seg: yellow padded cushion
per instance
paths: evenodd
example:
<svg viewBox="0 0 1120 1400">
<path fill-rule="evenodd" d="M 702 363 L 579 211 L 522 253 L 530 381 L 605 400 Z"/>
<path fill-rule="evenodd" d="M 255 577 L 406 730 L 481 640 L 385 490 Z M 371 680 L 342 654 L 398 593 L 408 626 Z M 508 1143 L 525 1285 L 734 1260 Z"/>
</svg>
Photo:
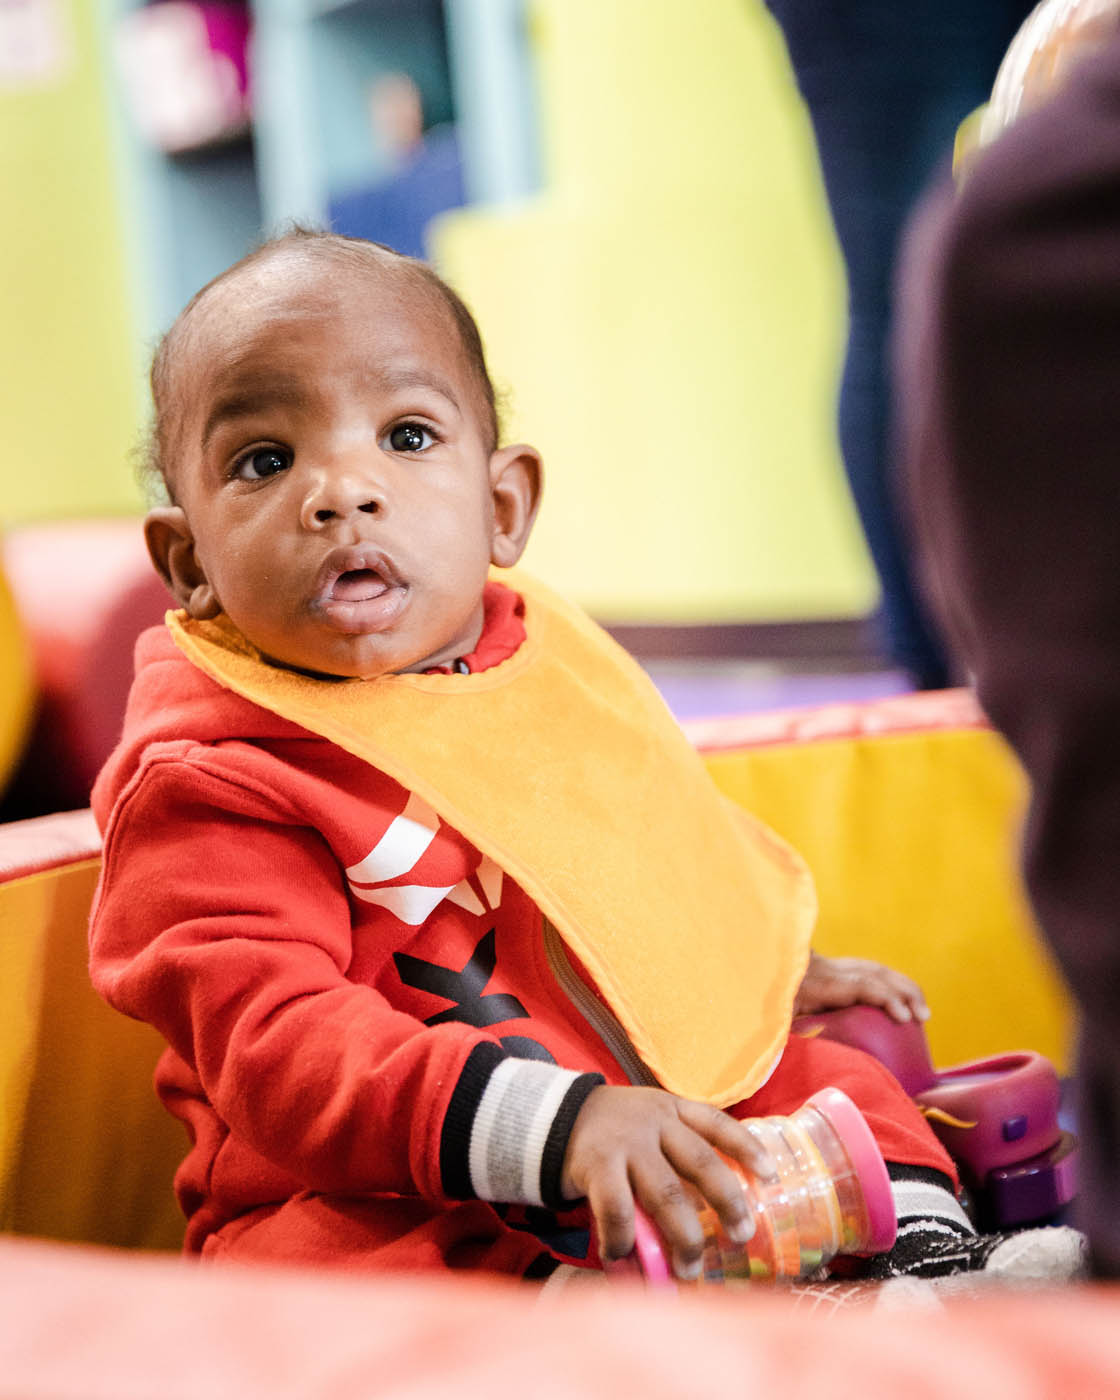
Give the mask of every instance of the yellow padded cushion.
<svg viewBox="0 0 1120 1400">
<path fill-rule="evenodd" d="M 88 980 L 85 930 L 100 862 L 94 858 L 0 884 L 0 969 L 4 1000 L 0 1026 L 0 1230 L 105 1244 L 174 1248 L 181 1242 L 183 1223 L 171 1189 L 173 1173 L 186 1148 L 181 1126 L 165 1113 L 152 1090 L 151 1074 L 162 1043 L 156 1032 L 109 1009 L 95 994 Z"/>
<path fill-rule="evenodd" d="M 0 985 L 3 989 L 4 1004 L 0 1022 L 0 1221 L 5 1213 L 7 1178 L 18 1151 L 34 1064 L 38 1017 L 40 1009 L 43 966 L 43 939 L 36 934 L 44 925 L 44 905 L 49 899 L 49 892 L 27 880 L 0 889 Z"/>
<path fill-rule="evenodd" d="M 709 769 L 724 792 L 747 806 L 802 853 L 816 879 L 821 913 L 813 946 L 826 954 L 867 956 L 902 969 L 923 985 L 933 1013 L 927 1029 L 934 1061 L 942 1066 L 1019 1047 L 1037 1049 L 1065 1070 L 1070 1063 L 1071 1017 L 1069 1000 L 1037 930 L 1018 875 L 1018 835 L 1027 792 L 1020 768 L 1002 740 L 987 727 L 967 726 L 750 745 L 704 755 Z"/>
</svg>

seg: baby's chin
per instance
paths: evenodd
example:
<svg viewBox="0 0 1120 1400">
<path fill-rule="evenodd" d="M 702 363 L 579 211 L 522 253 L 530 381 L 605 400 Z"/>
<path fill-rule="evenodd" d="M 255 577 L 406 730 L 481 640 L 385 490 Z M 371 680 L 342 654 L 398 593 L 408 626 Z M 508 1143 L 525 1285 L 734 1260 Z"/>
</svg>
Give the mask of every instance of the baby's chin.
<svg viewBox="0 0 1120 1400">
<path fill-rule="evenodd" d="M 229 621 L 253 647 L 264 661 L 272 666 L 316 679 L 333 681 L 375 680 L 388 675 L 419 674 L 435 669 L 451 667 L 459 656 L 469 654 L 477 643 L 477 635 L 467 628 L 450 638 L 443 637 L 431 651 L 432 639 L 409 638 L 403 631 L 392 637 L 386 631 L 344 632 L 332 627 L 294 629 L 290 634 L 278 629 L 249 629 L 230 616 Z"/>
<path fill-rule="evenodd" d="M 264 663 L 278 669 L 324 681 L 372 680 L 403 669 L 392 656 L 378 655 L 363 638 L 331 637 L 327 645 L 294 646 L 286 639 L 267 638 L 238 626 L 235 621 L 234 626 L 248 641 Z"/>
<path fill-rule="evenodd" d="M 367 638 L 356 637 L 343 639 L 332 639 L 329 647 L 293 649 L 286 647 L 257 646 L 263 660 L 275 667 L 323 681 L 374 680 L 390 675 L 423 672 L 445 663 L 423 657 L 416 660 L 409 656 L 386 655 L 383 648 L 370 645 Z"/>
<path fill-rule="evenodd" d="M 314 679 L 326 681 L 374 680 L 386 675 L 397 674 L 406 668 L 397 667 L 389 663 L 378 664 L 372 661 L 347 663 L 332 657 L 287 657 L 262 650 L 261 657 L 269 665 Z"/>
</svg>

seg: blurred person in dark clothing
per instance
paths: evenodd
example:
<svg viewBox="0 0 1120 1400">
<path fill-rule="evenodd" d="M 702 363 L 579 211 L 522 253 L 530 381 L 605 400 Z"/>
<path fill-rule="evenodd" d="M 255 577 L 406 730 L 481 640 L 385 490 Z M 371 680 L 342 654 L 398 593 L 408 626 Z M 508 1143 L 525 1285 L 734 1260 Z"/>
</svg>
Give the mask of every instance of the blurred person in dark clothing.
<svg viewBox="0 0 1120 1400">
<path fill-rule="evenodd" d="M 1001 59 L 1034 0 L 765 0 L 784 34 L 792 66 L 814 128 L 825 185 L 849 282 L 849 338 L 839 400 L 839 439 L 848 479 L 882 589 L 881 623 L 886 654 L 921 688 L 939 688 L 953 682 L 952 671 L 939 633 L 914 587 L 909 545 L 897 518 L 888 435 L 889 390 L 886 360 L 896 250 L 900 233 L 915 199 L 938 162 L 950 153 L 958 124 L 988 98 Z"/>
<path fill-rule="evenodd" d="M 970 165 L 962 186 L 933 191 L 909 236 L 900 279 L 898 366 L 900 417 L 913 513 L 937 608 L 975 679 L 980 702 L 1025 764 L 1032 790 L 1023 854 L 1028 893 L 1079 1007 L 1078 1126 L 1082 1141 L 1080 1210 L 1098 1277 L 1120 1277 L 1120 702 L 1120 35 L 1073 69 L 1058 92 L 1007 130 Z"/>
</svg>

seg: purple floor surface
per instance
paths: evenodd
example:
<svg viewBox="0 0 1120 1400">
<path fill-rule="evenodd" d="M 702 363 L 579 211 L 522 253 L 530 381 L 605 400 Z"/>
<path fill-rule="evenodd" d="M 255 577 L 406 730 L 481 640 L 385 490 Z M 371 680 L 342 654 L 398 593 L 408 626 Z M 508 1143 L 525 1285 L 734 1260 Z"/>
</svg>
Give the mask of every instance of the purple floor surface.
<svg viewBox="0 0 1120 1400">
<path fill-rule="evenodd" d="M 681 721 L 768 710 L 803 707 L 835 702 L 853 702 L 906 693 L 912 688 L 901 672 L 887 670 L 843 673 L 788 671 L 769 663 L 648 661 L 642 664 L 673 712 Z"/>
</svg>

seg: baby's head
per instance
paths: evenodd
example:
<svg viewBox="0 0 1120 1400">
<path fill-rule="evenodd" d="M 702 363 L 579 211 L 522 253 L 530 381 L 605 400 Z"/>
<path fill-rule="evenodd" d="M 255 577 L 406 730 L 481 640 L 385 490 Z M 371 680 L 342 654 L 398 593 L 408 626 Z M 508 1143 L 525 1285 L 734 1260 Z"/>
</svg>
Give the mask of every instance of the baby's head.
<svg viewBox="0 0 1120 1400">
<path fill-rule="evenodd" d="M 202 620 L 223 612 L 266 657 L 280 664 L 325 675 L 369 677 L 448 664 L 473 650 L 482 626 L 482 593 L 490 563 L 512 566 L 523 550 L 538 504 L 541 474 L 539 456 L 524 444 L 498 448 L 494 397 L 477 328 L 465 306 L 425 265 L 365 241 L 299 231 L 271 241 L 206 286 L 185 309 L 159 347 L 152 368 L 154 462 L 172 503 L 150 511 L 145 528 L 152 559 L 189 615 Z"/>
</svg>

